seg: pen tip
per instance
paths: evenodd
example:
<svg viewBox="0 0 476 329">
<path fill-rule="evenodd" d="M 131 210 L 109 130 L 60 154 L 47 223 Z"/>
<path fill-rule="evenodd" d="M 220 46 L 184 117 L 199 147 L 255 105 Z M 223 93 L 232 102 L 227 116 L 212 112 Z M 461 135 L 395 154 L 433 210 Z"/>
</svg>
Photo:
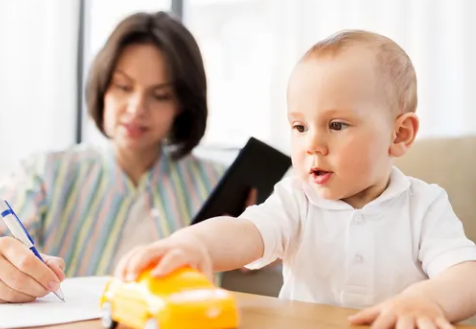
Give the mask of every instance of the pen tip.
<svg viewBox="0 0 476 329">
<path fill-rule="evenodd" d="M 59 290 L 55 292 L 55 295 L 63 302 L 65 302 L 65 300 L 63 292 L 62 292 L 60 288 Z"/>
<path fill-rule="evenodd" d="M 60 300 L 64 303 L 65 301 L 64 296 L 61 292 L 61 294 L 59 293 L 55 293 L 55 294 L 59 299 Z"/>
</svg>

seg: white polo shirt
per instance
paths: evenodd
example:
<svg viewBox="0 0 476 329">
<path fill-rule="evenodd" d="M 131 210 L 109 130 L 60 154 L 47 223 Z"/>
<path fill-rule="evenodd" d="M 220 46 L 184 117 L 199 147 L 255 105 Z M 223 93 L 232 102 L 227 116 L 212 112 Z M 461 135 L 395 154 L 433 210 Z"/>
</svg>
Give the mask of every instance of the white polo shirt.
<svg viewBox="0 0 476 329">
<path fill-rule="evenodd" d="M 253 269 L 261 268 L 278 258 L 283 259 L 283 275 L 284 283 L 280 293 L 281 298 L 328 304 L 354 308 L 363 308 L 373 305 L 397 294 L 413 283 L 434 277 L 449 267 L 461 262 L 476 260 L 476 246 L 464 234 L 462 224 L 453 211 L 445 191 L 437 185 L 431 185 L 417 179 L 405 176 L 399 169 L 393 168 L 389 186 L 382 195 L 361 209 L 356 209 L 342 201 L 331 201 L 320 198 L 311 187 L 294 177 L 286 178 L 276 185 L 274 193 L 263 204 L 250 207 L 240 216 L 253 222 L 259 230 L 264 242 L 264 256 L 246 267 Z"/>
</svg>

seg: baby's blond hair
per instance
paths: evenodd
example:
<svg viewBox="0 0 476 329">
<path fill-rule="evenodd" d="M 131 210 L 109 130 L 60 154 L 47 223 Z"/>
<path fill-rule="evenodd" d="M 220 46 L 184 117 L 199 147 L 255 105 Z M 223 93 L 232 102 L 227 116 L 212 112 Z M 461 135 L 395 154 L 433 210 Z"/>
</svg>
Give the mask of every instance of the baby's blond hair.
<svg viewBox="0 0 476 329">
<path fill-rule="evenodd" d="M 302 60 L 314 57 L 318 57 L 326 55 L 337 56 L 340 52 L 353 46 L 365 46 L 375 52 L 378 73 L 382 78 L 387 96 L 394 110 L 399 114 L 409 112 L 415 112 L 417 105 L 417 88 L 416 73 L 411 60 L 404 50 L 392 40 L 379 34 L 361 30 L 345 30 L 332 35 L 325 39 L 317 43 L 307 51 Z"/>
</svg>

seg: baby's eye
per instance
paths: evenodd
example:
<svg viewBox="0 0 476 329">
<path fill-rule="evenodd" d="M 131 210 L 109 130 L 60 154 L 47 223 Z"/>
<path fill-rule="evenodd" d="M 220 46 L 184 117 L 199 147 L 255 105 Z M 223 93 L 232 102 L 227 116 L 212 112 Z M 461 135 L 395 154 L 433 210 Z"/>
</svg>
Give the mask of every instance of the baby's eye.
<svg viewBox="0 0 476 329">
<path fill-rule="evenodd" d="M 298 132 L 302 133 L 306 131 L 306 127 L 303 125 L 297 124 L 293 126 L 293 129 L 297 130 Z"/>
<path fill-rule="evenodd" d="M 334 130 L 339 131 L 344 129 L 348 127 L 349 125 L 345 123 L 336 121 L 332 122 L 331 122 L 329 126 L 331 130 Z"/>
</svg>

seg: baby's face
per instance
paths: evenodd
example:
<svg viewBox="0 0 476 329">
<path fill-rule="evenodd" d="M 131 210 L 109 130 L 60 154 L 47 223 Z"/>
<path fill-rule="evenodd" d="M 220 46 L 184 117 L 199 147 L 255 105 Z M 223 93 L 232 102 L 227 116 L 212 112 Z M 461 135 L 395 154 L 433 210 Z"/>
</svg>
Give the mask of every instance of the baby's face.
<svg viewBox="0 0 476 329">
<path fill-rule="evenodd" d="M 333 200 L 343 200 L 358 209 L 381 194 L 387 185 L 392 163 L 389 151 L 393 134 L 395 118 L 392 114 L 375 68 L 376 63 L 367 49 L 349 49 L 338 55 L 307 59 L 297 66 L 291 77 L 288 88 L 288 113 L 289 123 L 292 129 L 292 157 L 294 166 L 302 178 L 312 186 L 322 198 Z"/>
</svg>

